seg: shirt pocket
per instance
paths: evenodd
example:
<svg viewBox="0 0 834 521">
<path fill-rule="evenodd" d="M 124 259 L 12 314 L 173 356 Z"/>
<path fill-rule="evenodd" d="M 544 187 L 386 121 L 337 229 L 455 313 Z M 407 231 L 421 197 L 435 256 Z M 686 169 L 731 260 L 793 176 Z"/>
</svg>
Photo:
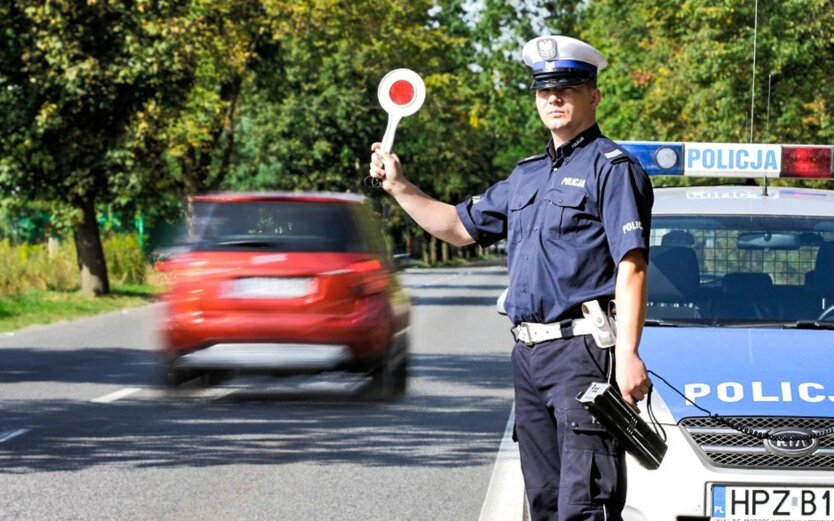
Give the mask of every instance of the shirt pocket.
<svg viewBox="0 0 834 521">
<path fill-rule="evenodd" d="M 546 216 L 547 228 L 546 233 L 548 238 L 555 239 L 573 239 L 582 226 L 583 220 L 587 218 L 585 207 L 588 194 L 580 190 L 570 190 L 552 189 L 547 192 L 544 198 L 546 205 Z"/>
<path fill-rule="evenodd" d="M 511 243 L 517 243 L 521 241 L 525 233 L 525 229 L 529 232 L 532 226 L 535 200 L 538 190 L 519 191 L 514 194 L 509 206 L 509 226 L 508 241 Z"/>
</svg>

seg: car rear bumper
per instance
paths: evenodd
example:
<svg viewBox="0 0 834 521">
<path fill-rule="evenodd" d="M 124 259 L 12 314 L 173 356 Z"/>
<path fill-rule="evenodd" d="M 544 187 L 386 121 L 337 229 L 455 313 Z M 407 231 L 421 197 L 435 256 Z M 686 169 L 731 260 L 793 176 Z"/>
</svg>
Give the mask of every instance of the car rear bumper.
<svg viewBox="0 0 834 521">
<path fill-rule="evenodd" d="M 161 331 L 162 349 L 170 357 L 177 357 L 218 344 L 263 344 L 319 346 L 347 346 L 357 359 L 380 356 L 385 352 L 395 334 L 408 326 L 408 314 L 394 314 L 383 297 L 358 302 L 355 311 L 347 314 L 258 312 L 244 311 L 214 312 L 210 311 L 180 312 L 173 306 L 167 306 Z"/>
<path fill-rule="evenodd" d="M 300 372 L 333 370 L 350 361 L 353 357 L 351 350 L 345 345 L 261 343 L 252 344 L 242 343 L 226 343 L 214 345 L 180 356 L 173 361 L 174 368 L 207 370 L 272 371 L 287 371 Z"/>
</svg>

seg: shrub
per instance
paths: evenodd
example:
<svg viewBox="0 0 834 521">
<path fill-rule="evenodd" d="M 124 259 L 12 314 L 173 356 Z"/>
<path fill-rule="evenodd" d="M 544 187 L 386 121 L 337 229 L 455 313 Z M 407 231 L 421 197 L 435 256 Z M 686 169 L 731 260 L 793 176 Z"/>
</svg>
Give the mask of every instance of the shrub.
<svg viewBox="0 0 834 521">
<path fill-rule="evenodd" d="M 0 297 L 6 297 L 30 290 L 72 291 L 79 288 L 79 275 L 75 246 L 73 240 L 54 241 L 52 252 L 46 244 L 27 244 L 13 245 L 9 239 L 1 239 L 0 244 Z M 103 246 L 110 281 L 123 284 L 143 284 L 146 280 L 147 265 L 140 251 L 137 239 L 134 235 L 120 234 L 110 234 L 103 239 Z"/>
<path fill-rule="evenodd" d="M 142 254 L 135 234 L 110 234 L 104 238 L 103 245 L 110 281 L 125 284 L 143 284 L 146 280 L 146 272 L 148 267 Z"/>
<path fill-rule="evenodd" d="M 32 244 L 12 245 L 7 238 L 0 242 L 0 262 L 4 266 L 0 273 L 0 295 L 7 296 L 33 289 L 38 290 L 53 290 L 64 291 L 76 289 L 78 282 L 78 272 L 75 259 L 75 250 L 73 245 L 60 244 L 53 252 L 51 256 L 46 245 L 42 244 Z"/>
</svg>

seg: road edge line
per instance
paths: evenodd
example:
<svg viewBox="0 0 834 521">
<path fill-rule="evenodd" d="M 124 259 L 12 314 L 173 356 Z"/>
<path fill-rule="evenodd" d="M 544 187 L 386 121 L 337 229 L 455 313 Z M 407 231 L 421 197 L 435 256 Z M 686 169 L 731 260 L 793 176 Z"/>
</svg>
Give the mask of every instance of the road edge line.
<svg viewBox="0 0 834 521">
<path fill-rule="evenodd" d="M 496 521 L 521 520 L 524 515 L 524 484 L 517 444 L 511 440 L 515 418 L 515 407 L 514 402 L 512 407 L 495 461 L 492 474 L 486 496 L 479 517 L 479 521 Z"/>
</svg>

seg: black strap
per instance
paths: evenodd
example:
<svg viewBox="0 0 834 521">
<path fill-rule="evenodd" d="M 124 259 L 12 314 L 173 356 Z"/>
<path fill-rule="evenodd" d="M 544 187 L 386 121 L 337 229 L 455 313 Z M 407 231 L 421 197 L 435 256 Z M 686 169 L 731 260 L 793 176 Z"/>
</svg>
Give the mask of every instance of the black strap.
<svg viewBox="0 0 834 521">
<path fill-rule="evenodd" d="M 566 340 L 574 337 L 573 326 L 572 328 L 573 320 L 571 319 L 566 319 L 559 322 L 560 331 L 561 335 L 561 338 Z"/>
</svg>

